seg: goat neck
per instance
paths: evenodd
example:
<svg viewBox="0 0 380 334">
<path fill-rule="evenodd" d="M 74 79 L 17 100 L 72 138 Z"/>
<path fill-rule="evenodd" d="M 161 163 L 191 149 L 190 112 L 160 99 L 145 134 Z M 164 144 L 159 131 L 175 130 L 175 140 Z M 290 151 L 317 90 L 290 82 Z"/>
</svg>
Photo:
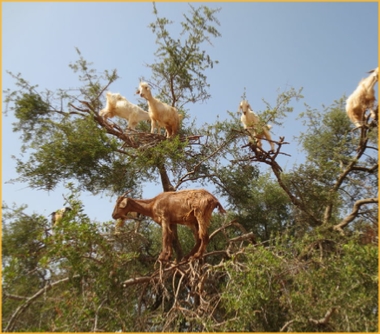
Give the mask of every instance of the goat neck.
<svg viewBox="0 0 380 334">
<path fill-rule="evenodd" d="M 136 212 L 142 214 L 142 215 L 152 217 L 152 207 L 153 199 L 137 199 L 127 198 L 128 200 L 127 207 L 126 205 L 127 212 Z"/>
</svg>

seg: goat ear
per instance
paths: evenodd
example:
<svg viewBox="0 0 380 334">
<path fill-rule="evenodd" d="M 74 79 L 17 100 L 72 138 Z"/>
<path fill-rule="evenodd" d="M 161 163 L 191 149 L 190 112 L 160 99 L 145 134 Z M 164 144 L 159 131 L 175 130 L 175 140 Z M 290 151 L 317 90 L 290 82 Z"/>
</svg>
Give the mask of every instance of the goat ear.
<svg viewBox="0 0 380 334">
<path fill-rule="evenodd" d="M 129 199 L 125 198 L 120 202 L 119 207 L 121 208 L 125 208 L 127 204 L 127 200 Z"/>
</svg>

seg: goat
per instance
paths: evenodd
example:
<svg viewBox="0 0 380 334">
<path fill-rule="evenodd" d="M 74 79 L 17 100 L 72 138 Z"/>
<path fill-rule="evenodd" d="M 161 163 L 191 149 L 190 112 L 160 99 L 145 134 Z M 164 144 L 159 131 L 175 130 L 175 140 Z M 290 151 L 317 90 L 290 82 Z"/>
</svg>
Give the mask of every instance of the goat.
<svg viewBox="0 0 380 334">
<path fill-rule="evenodd" d="M 190 227 L 194 235 L 196 244 L 189 254 L 186 258 L 193 256 L 195 259 L 201 257 L 205 251 L 209 240 L 208 229 L 213 210 L 218 207 L 220 213 L 224 214 L 226 212 L 218 200 L 210 193 L 203 189 L 197 189 L 195 190 L 187 190 L 164 192 L 151 199 L 134 199 L 126 197 L 126 193 L 118 198 L 112 215 L 113 219 L 122 220 L 126 219 L 129 212 L 136 212 L 150 217 L 157 223 L 162 226 L 162 251 L 159 257 L 160 261 L 168 261 L 172 254 L 171 246 L 173 237 L 170 225 L 179 224 Z"/>
<path fill-rule="evenodd" d="M 67 212 L 73 210 L 69 207 L 64 207 L 60 209 L 51 213 L 51 222 L 53 227 L 57 226 L 62 219 L 65 215 Z"/>
<path fill-rule="evenodd" d="M 151 120 L 151 133 L 155 133 L 156 123 L 157 122 L 159 126 L 166 128 L 166 137 L 168 138 L 173 136 L 177 134 L 179 130 L 179 115 L 177 109 L 157 99 L 152 96 L 150 86 L 145 82 L 141 82 L 138 89 L 136 93 L 147 100 L 149 108 L 148 112 Z"/>
<path fill-rule="evenodd" d="M 352 122 L 357 128 L 363 126 L 364 122 L 364 117 L 365 111 L 369 109 L 372 117 L 376 120 L 376 115 L 373 109 L 374 103 L 376 99 L 375 94 L 374 86 L 378 80 L 378 66 L 377 68 L 368 72 L 368 73 L 372 73 L 368 77 L 361 80 L 358 85 L 354 92 L 347 98 L 346 105 L 346 111 L 348 116 Z"/>
<path fill-rule="evenodd" d="M 266 124 L 260 128 L 260 120 L 258 116 L 254 113 L 250 105 L 247 100 L 242 100 L 238 108 L 242 111 L 241 122 L 243 123 L 244 129 L 247 129 L 249 131 L 250 135 L 255 137 L 257 142 L 257 146 L 262 150 L 262 144 L 261 139 L 265 137 L 269 141 L 272 151 L 274 151 L 274 147 L 269 130 L 271 126 Z M 252 141 L 252 138 L 249 139 Z"/>
<path fill-rule="evenodd" d="M 129 102 L 126 98 L 122 96 L 118 93 L 107 92 L 106 97 L 106 107 L 99 112 L 99 115 L 104 118 L 111 118 L 115 116 L 118 116 L 127 120 L 128 120 L 128 128 L 134 130 L 140 121 L 150 121 L 149 113 L 138 106 Z"/>
</svg>

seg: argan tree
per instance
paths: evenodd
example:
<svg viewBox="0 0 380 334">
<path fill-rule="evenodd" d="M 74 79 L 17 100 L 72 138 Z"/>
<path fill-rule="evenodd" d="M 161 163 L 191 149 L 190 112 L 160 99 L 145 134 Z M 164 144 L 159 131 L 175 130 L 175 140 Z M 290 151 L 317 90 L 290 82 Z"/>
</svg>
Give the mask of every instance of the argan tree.
<svg viewBox="0 0 380 334">
<path fill-rule="evenodd" d="M 67 184 L 66 204 L 73 209 L 54 227 L 49 218 L 38 214 L 25 215 L 23 205 L 10 207 L 3 204 L 3 331 L 315 331 L 377 331 L 377 151 L 376 120 L 368 120 L 363 128 L 353 131 L 343 107 L 343 99 L 321 112 L 306 106 L 303 116 L 306 131 L 298 137 L 306 156 L 305 162 L 289 171 L 280 166 L 278 157 L 286 154 L 287 137 L 273 138 L 276 150 L 268 153 L 248 141 L 248 134 L 235 114 L 230 112 L 229 119 L 200 126 L 190 122 L 187 106 L 211 99 L 206 73 L 219 63 L 207 51 L 213 39 L 219 37 L 217 14 L 220 10 L 189 5 L 189 11 L 183 18 L 178 36 L 171 33 L 169 20 L 161 17 L 153 3 L 154 22 L 149 26 L 156 38 L 157 49 L 149 78 L 139 78 L 149 82 L 161 100 L 177 108 L 184 118 L 179 135 L 167 140 L 163 134 L 149 134 L 149 125 L 142 123 L 135 130 L 127 130 L 124 120 L 105 120 L 98 115 L 104 104 L 104 94 L 118 78 L 117 70 L 98 73 L 77 49 L 79 59 L 69 66 L 78 76 L 78 90 L 42 91 L 19 75 L 12 74 L 18 90 L 4 92 L 8 110 L 17 118 L 12 129 L 21 135 L 23 155 L 16 157 L 18 177 L 14 182 L 21 181 L 36 189 L 52 191 L 60 184 Z M 159 181 L 163 191 L 174 191 L 194 184 L 213 188 L 228 204 L 228 213 L 225 217 L 215 214 L 212 218 L 207 252 L 199 259 L 183 260 L 183 256 L 192 248 L 194 241 L 189 230 L 172 226 L 176 257 L 167 263 L 157 261 L 161 246 L 161 228 L 146 217 L 132 215 L 120 232 L 115 234 L 115 221 L 97 222 L 89 219 L 80 200 L 80 193 L 85 190 L 95 194 L 103 192 L 114 198 L 127 190 L 132 190 L 132 196 L 141 196 L 142 183 Z M 302 98 L 301 91 L 290 88 L 259 112 L 262 121 L 280 124 L 292 110 L 292 103 Z"/>
</svg>

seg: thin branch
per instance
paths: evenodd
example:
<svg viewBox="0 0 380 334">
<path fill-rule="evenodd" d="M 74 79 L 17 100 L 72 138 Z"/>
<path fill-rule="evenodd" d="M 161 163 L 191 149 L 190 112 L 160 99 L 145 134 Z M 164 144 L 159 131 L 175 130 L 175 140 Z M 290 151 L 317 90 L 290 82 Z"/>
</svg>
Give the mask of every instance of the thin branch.
<svg viewBox="0 0 380 334">
<path fill-rule="evenodd" d="M 76 278 L 80 276 L 75 274 L 72 278 L 70 277 L 65 278 L 55 282 L 54 283 L 45 285 L 45 287 L 41 289 L 36 293 L 32 296 L 28 298 L 24 304 L 20 305 L 12 315 L 7 325 L 3 331 L 8 332 L 13 331 L 15 326 L 18 319 L 27 308 L 39 297 L 54 287 L 62 283 L 63 283 L 67 282 L 73 278 Z"/>
<path fill-rule="evenodd" d="M 4 297 L 9 298 L 15 300 L 26 300 L 29 298 L 27 297 L 21 296 L 10 294 L 4 293 Z"/>
<path fill-rule="evenodd" d="M 183 183 L 192 179 L 188 178 L 192 175 L 194 175 L 203 163 L 208 160 L 214 156 L 221 150 L 229 144 L 235 137 L 234 136 L 227 140 L 225 141 L 217 148 L 210 154 L 206 157 L 201 160 L 198 164 L 194 166 L 193 170 L 187 173 L 182 177 L 180 178 L 175 187 L 175 189 L 179 189 L 177 188 Z"/>
<path fill-rule="evenodd" d="M 340 174 L 335 183 L 331 189 L 331 193 L 336 193 L 350 172 L 354 170 L 355 166 L 366 150 L 368 138 L 365 138 L 367 129 L 366 127 L 362 127 L 361 132 L 361 140 L 360 145 L 357 151 L 357 153 L 353 160 L 349 163 L 345 170 Z M 323 221 L 324 224 L 327 224 L 331 217 L 333 206 L 334 205 L 332 201 L 326 206 Z"/>
<path fill-rule="evenodd" d="M 95 315 L 93 330 L 91 331 L 95 332 L 104 331 L 100 329 L 98 327 L 98 315 L 99 311 L 102 307 L 105 302 L 109 300 L 108 299 L 107 296 L 100 304 L 97 309 Z"/>
<path fill-rule="evenodd" d="M 374 203 L 378 203 L 378 198 L 365 198 L 367 199 L 362 199 L 355 202 L 353 208 L 352 212 L 347 216 L 338 224 L 334 226 L 334 230 L 338 231 L 343 234 L 343 228 L 346 226 L 358 216 L 360 208 L 363 205 Z"/>
<path fill-rule="evenodd" d="M 149 282 L 152 278 L 153 277 L 139 277 L 137 278 L 132 278 L 127 280 L 122 283 L 122 285 L 124 288 L 130 286 L 137 284 Z"/>
<path fill-rule="evenodd" d="M 238 223 L 236 219 L 235 219 L 230 222 L 222 226 L 214 231 L 210 234 L 209 239 L 210 240 L 218 233 L 223 230 L 231 226 L 235 226 L 239 228 L 245 235 L 247 232 L 243 226 L 239 223 Z"/>
<path fill-rule="evenodd" d="M 336 307 L 333 307 L 327 311 L 324 317 L 318 320 L 317 320 L 310 318 L 309 317 L 309 321 L 316 325 L 326 325 L 329 321 L 330 318 L 335 311 L 336 309 Z"/>
<path fill-rule="evenodd" d="M 352 169 L 352 170 L 357 171 L 361 171 L 366 172 L 371 174 L 375 172 L 378 168 L 378 164 L 376 163 L 375 165 L 370 168 L 363 167 L 359 166 L 354 166 Z"/>
<path fill-rule="evenodd" d="M 280 328 L 280 332 L 284 332 L 286 328 L 294 322 L 295 322 L 295 319 L 294 319 L 292 320 L 291 320 L 285 323 L 281 329 Z"/>
</svg>

